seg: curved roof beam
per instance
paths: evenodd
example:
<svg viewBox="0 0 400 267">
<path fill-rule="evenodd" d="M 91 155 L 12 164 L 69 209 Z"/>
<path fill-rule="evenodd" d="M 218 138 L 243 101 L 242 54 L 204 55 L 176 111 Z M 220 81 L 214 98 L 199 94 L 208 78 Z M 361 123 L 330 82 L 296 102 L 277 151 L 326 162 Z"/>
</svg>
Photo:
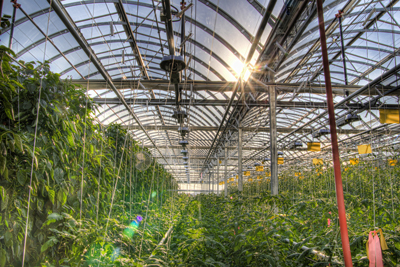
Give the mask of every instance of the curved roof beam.
<svg viewBox="0 0 400 267">
<path fill-rule="evenodd" d="M 232 17 L 222 9 L 218 7 L 218 14 L 223 17 L 243 34 L 250 43 L 254 37 L 239 23 Z M 201 23 L 188 16 L 187 16 L 186 20 L 191 23 L 202 28 L 209 34 L 214 37 L 218 40 L 224 40 L 220 42 L 231 50 L 232 46 L 221 37 L 210 29 Z M 65 8 L 81 5 L 90 4 L 94 4 L 97 2 L 94 0 L 84 0 L 66 4 L 63 4 Z M 153 5 L 145 3 L 128 0 L 124 0 L 124 3 L 127 4 L 137 5 L 153 9 Z M 32 19 L 41 15 L 48 13 L 48 8 L 46 8 L 30 14 Z M 217 8 L 212 2 L 205 0 L 198 0 L 216 12 Z M 15 27 L 25 22 L 29 21 L 25 16 L 15 22 Z M 258 12 L 266 9 L 259 4 L 255 3 L 251 5 L 256 8 Z M 114 3 L 119 2 L 116 0 L 103 0 L 102 3 Z M 243 61 L 245 59 L 235 50 L 234 54 L 239 57 L 239 59 Z M 271 18 L 268 22 L 274 28 L 275 23 Z M 261 52 L 262 43 L 257 46 L 257 51 Z M 3 29 L 3 32 L 9 31 L 10 27 Z M 156 22 L 155 20 L 147 19 L 140 17 L 141 18 L 149 21 Z M 131 23 L 131 25 L 138 26 L 142 26 L 145 24 L 139 25 L 134 25 L 137 23 Z M 110 16 L 115 13 L 110 14 L 106 14 L 105 16 Z M 156 9 L 161 10 L 161 7 L 156 7 Z M 137 16 L 133 14 L 127 13 L 128 15 Z M 123 23 L 119 22 L 114 22 L 114 24 Z M 164 27 L 159 29 L 165 31 Z M 96 23 L 97 26 L 102 23 Z M 91 20 L 90 17 L 87 21 Z M 79 22 L 85 21 L 84 19 Z M 262 15 L 264 13 L 259 13 Z"/>
<path fill-rule="evenodd" d="M 216 124 L 217 122 L 206 113 L 203 114 L 209 119 L 209 121 L 205 120 L 201 114 L 194 111 L 191 111 L 198 117 L 194 117 L 197 118 L 193 121 L 198 121 L 197 125 L 202 126 L 206 126 L 210 125 L 210 121 Z M 125 112 L 125 110 L 114 111 L 114 109 L 122 105 L 116 104 L 101 112 L 98 116 L 99 117 L 104 116 L 109 112 L 113 112 L 101 121 L 102 122 L 109 119 L 114 116 L 117 115 L 122 112 Z M 128 103 L 128 104 L 132 104 L 132 106 L 136 106 L 140 108 L 135 109 L 140 111 L 135 111 L 135 114 L 141 114 L 148 113 L 146 108 L 145 108 L 141 105 L 136 105 L 132 103 Z M 174 108 L 172 107 L 163 107 L 163 111 L 166 113 L 171 114 L 171 118 L 173 113 L 166 110 L 170 110 Z M 200 120 L 196 120 L 200 118 L 205 121 L 204 122 L 204 123 L 200 122 Z M 193 107 L 200 112 L 203 112 L 197 107 Z M 118 117 L 118 119 L 121 119 L 127 116 Z M 147 120 L 143 120 L 144 123 Z M 171 120 L 175 122 L 176 121 L 171 119 Z M 124 123 L 127 121 L 123 121 Z M 211 110 L 210 113 L 212 114 Z M 140 115 L 137 116 L 140 117 Z"/>
<path fill-rule="evenodd" d="M 223 59 L 203 45 L 194 40 L 190 38 L 186 41 L 193 44 L 198 47 L 204 51 L 208 54 L 210 54 L 222 65 L 234 76 L 237 77 L 236 73 Z M 31 48 L 39 45 L 45 42 L 46 38 L 42 38 L 29 46 L 22 50 L 17 54 L 17 58 L 23 54 L 30 51 Z M 67 29 L 54 33 L 48 37 L 50 38 L 54 38 L 61 35 L 70 32 Z M 159 47 L 160 45 L 159 43 L 151 42 L 143 40 L 137 40 L 138 43 L 148 43 Z M 81 49 L 79 45 L 78 47 L 73 48 L 64 52 L 65 55 L 69 53 L 74 52 Z M 101 42 L 90 43 L 91 46 L 105 44 L 102 40 Z M 122 43 L 126 40 L 108 40 L 109 43 L 114 42 L 120 42 Z M 209 66 L 207 63 L 198 63 L 208 68 Z M 144 24 L 141 26 L 151 28 L 151 25 Z M 62 56 L 58 55 L 52 58 L 54 60 Z M 173 35 L 180 36 L 180 34 L 175 31 Z M 90 27 L 93 25 L 89 24 L 84 26 Z M 164 31 L 166 29 L 160 29 Z"/>
<path fill-rule="evenodd" d="M 122 109 L 118 111 L 109 110 L 107 111 L 111 111 L 114 113 L 105 118 L 101 121 L 102 123 L 106 120 L 110 119 L 114 116 L 118 116 L 118 119 L 124 122 L 125 123 L 126 121 L 121 120 L 126 117 L 129 117 L 129 114 L 127 114 L 121 115 L 127 111 Z M 135 111 L 135 114 L 137 114 L 138 118 L 145 117 L 140 122 L 144 123 L 148 121 L 153 122 L 153 118 L 149 118 L 149 116 L 145 113 L 149 113 L 145 110 L 141 111 Z M 218 123 L 212 118 L 205 113 L 203 114 L 211 121 L 207 121 L 199 114 L 195 113 L 197 116 L 205 121 L 205 124 L 202 125 L 199 123 L 202 126 L 208 126 L 212 124 L 209 122 L 214 122 L 215 126 Z M 171 119 L 173 112 L 166 112 L 164 109 L 164 114 L 171 114 Z M 172 107 L 168 107 L 168 109 L 173 109 Z M 175 120 L 170 119 L 172 120 L 171 121 L 175 122 Z M 146 127 L 145 123 L 143 126 Z M 118 106 L 120 105 L 116 105 L 114 107 Z M 160 124 L 161 126 L 161 121 Z"/>
<path fill-rule="evenodd" d="M 187 41 L 197 46 L 203 50 L 207 53 L 209 54 L 213 51 L 210 50 L 202 44 L 191 38 L 187 40 Z M 230 45 L 225 47 L 239 59 L 241 59 L 240 53 Z M 149 24 L 142 24 L 137 25 L 137 23 L 129 23 L 133 26 L 138 26 L 140 25 L 140 27 L 154 29 L 154 26 Z M 218 35 L 214 34 L 215 39 L 217 40 L 223 44 L 229 44 L 228 42 Z M 225 66 L 227 66 L 227 64 L 218 56 L 214 53 L 212 53 L 212 56 L 218 61 Z M 110 22 L 99 22 L 101 23 L 96 23 L 96 26 L 108 26 L 109 28 Z M 81 25 L 77 28 L 81 29 L 93 27 L 93 25 L 89 23 L 89 24 Z M 178 37 L 182 36 L 179 32 L 174 31 L 174 35 Z M 235 72 L 229 67 L 225 67 L 230 71 L 231 71 L 234 76 L 235 76 Z M 118 24 L 121 25 L 124 23 L 120 22 L 114 22 L 114 25 Z M 209 34 L 214 32 L 209 29 L 208 28 Z M 162 28 L 160 28 L 160 30 L 165 32 L 166 30 Z M 157 45 L 160 46 L 160 44 Z"/>
<path fill-rule="evenodd" d="M 254 39 L 254 36 L 249 33 L 245 28 L 232 17 L 222 9 L 210 1 L 206 0 L 198 0 L 205 5 L 216 12 L 224 18 L 229 22 L 236 28 L 252 43 Z M 268 23 L 272 28 L 275 26 L 275 22 L 270 18 L 269 17 Z M 263 45 L 260 43 L 258 43 L 256 50 L 260 53 L 262 49 Z M 260 13 L 263 17 L 264 13 Z"/>
<path fill-rule="evenodd" d="M 359 49 L 375 51 L 382 52 L 390 54 L 394 53 L 393 52 L 385 49 L 380 49 L 375 47 L 361 46 L 346 46 L 343 48 L 348 49 Z M 297 57 L 286 63 L 284 66 L 282 64 L 282 68 L 288 65 L 290 65 L 294 63 L 304 57 L 304 55 L 301 55 Z M 299 67 L 297 66 L 295 66 L 281 73 L 279 71 L 276 75 L 276 79 L 277 79 L 288 72 L 289 70 L 291 71 Z M 326 49 L 329 51 L 341 50 L 341 47 L 330 47 Z M 308 61 L 307 64 L 301 65 L 303 66 L 307 65 L 311 65 L 315 63 L 315 61 L 311 62 Z M 319 61 L 317 62 L 321 62 L 323 61 Z M 367 64 L 363 63 L 366 65 L 369 65 Z"/>
<path fill-rule="evenodd" d="M 364 13 L 366 15 L 373 11 L 374 9 L 374 8 L 370 8 L 372 9 L 368 9 L 361 11 L 353 12 L 345 15 L 345 19 L 349 19 L 348 18 L 357 16 Z M 299 41 L 306 39 L 309 36 L 313 34 L 317 31 L 319 30 L 318 25 L 304 33 Z M 325 22 L 326 25 L 332 23 L 334 19 L 335 18 L 330 18 L 332 19 L 326 19 Z M 381 8 L 376 8 L 375 7 L 375 12 L 385 12 L 385 9 Z M 400 11 L 400 7 L 393 7 L 389 9 L 391 10 L 389 11 Z M 343 27 L 350 26 L 350 25 L 354 26 L 355 24 L 356 23 L 353 23 L 349 24 L 343 24 Z M 361 24 L 363 22 L 362 19 L 359 23 Z M 347 31 L 343 32 L 345 33 L 349 32 Z"/>
<path fill-rule="evenodd" d="M 120 57 L 123 55 L 121 54 L 115 54 L 106 56 L 103 57 L 99 57 L 99 60 L 110 59 L 116 57 Z M 220 79 L 223 81 L 227 80 L 217 72 L 214 68 L 210 67 L 210 71 Z M 206 80 L 210 80 L 208 78 L 198 71 L 190 67 L 187 68 L 191 70 L 191 71 L 195 73 L 201 77 Z M 88 60 L 83 62 L 82 62 L 75 65 L 77 68 L 85 65 L 90 63 L 92 61 Z M 110 68 L 106 70 L 115 70 L 119 68 L 120 69 L 130 68 L 130 66 L 131 65 L 127 66 L 122 66 L 114 68 Z M 71 67 L 59 73 L 62 75 L 74 70 L 72 67 Z M 161 60 L 163 58 L 152 56 L 142 55 L 143 58 L 148 58 L 150 57 Z M 192 58 L 201 64 L 207 64 L 196 57 L 195 57 Z M 165 72 L 161 68 L 157 68 L 151 67 L 153 69 L 160 70 L 161 72 Z M 125 56 L 132 56 L 135 54 L 125 54 Z M 93 77 L 92 73 L 86 76 L 87 77 Z M 124 62 L 128 62 L 133 60 L 127 60 Z M 49 60 L 50 62 L 54 59 L 52 58 L 53 59 Z M 137 42 L 139 43 L 139 39 Z M 188 52 L 187 55 L 189 55 Z M 69 53 L 64 53 L 67 54 Z M 58 57 L 60 56 L 55 56 Z"/>
<path fill-rule="evenodd" d="M 237 28 L 251 43 L 254 37 L 254 36 L 251 35 L 245 28 L 226 12 L 222 9 L 218 7 L 218 14 L 220 15 L 233 25 L 236 29 Z M 77 2 L 69 3 L 64 5 L 66 8 L 79 5 L 90 4 L 96 3 L 96 0 L 82 0 Z M 151 4 L 129 0 L 124 0 L 125 5 L 126 4 L 137 5 L 147 7 L 153 9 L 153 5 Z M 216 12 L 217 10 L 217 6 L 211 2 L 206 0 L 199 0 L 199 3 L 200 2 L 212 9 Z M 117 2 L 116 0 L 102 0 L 102 3 L 112 3 Z M 275 23 L 271 18 L 268 22 L 271 26 L 272 27 L 274 27 Z M 258 52 L 261 52 L 261 47 L 259 50 L 257 49 Z M 161 10 L 161 7 L 156 8 L 156 9 Z M 263 15 L 263 13 L 259 14 Z M 262 47 L 262 44 L 258 44 L 261 45 Z"/>
</svg>

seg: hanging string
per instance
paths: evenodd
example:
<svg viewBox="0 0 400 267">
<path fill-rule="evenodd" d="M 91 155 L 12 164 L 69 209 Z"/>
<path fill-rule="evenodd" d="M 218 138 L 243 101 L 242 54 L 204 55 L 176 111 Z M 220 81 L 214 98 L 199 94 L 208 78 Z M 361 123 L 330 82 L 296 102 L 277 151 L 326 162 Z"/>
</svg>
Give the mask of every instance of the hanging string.
<svg viewBox="0 0 400 267">
<path fill-rule="evenodd" d="M 37 133 L 39 122 L 40 104 L 40 100 L 42 95 L 43 81 L 43 74 L 40 79 L 40 82 L 38 99 L 36 115 L 36 119 L 35 132 L 33 140 L 32 158 L 31 167 L 31 173 L 29 181 L 28 204 L 28 206 L 26 214 L 25 229 L 24 242 L 24 246 L 22 254 L 22 267 L 24 267 L 25 263 L 26 249 L 26 242 L 28 235 L 29 216 L 29 212 L 31 200 L 32 189 L 33 169 L 33 165 L 35 164 L 35 160 L 37 165 L 38 164 L 39 164 L 35 158 L 36 143 L 37 137 Z M 50 0 L 50 5 L 47 20 L 47 24 L 46 35 L 48 35 L 50 22 L 50 17 L 51 7 L 53 0 Z M 43 59 L 43 62 L 41 66 L 43 69 L 43 65 L 46 59 L 47 39 L 47 37 L 44 43 Z"/>
<path fill-rule="evenodd" d="M 42 74 L 40 81 L 40 82 L 37 107 L 35 131 L 34 136 L 34 142 L 32 152 L 32 156 L 30 176 L 29 187 L 28 198 L 27 215 L 25 224 L 25 230 L 24 241 L 23 252 L 22 267 L 24 267 L 25 260 L 26 254 L 26 245 L 28 232 L 29 218 L 30 204 L 32 187 L 33 173 L 33 167 L 35 163 L 35 153 L 37 137 L 37 133 L 39 122 L 40 107 L 41 93 L 43 85 L 43 76 Z M 52 4 L 52 0 L 50 0 L 50 4 L 49 9 L 47 23 L 46 35 L 48 35 L 49 30 L 50 16 Z M 43 69 L 46 56 L 47 43 L 47 39 L 46 37 L 44 48 L 43 58 L 43 62 L 41 66 Z M 36 159 L 36 164 L 38 165 L 39 164 Z"/>
<path fill-rule="evenodd" d="M 152 178 L 149 191 L 149 195 L 148 198 L 146 211 L 144 220 L 144 224 L 142 237 L 139 252 L 139 260 L 140 258 L 142 249 L 143 241 L 146 229 L 147 223 L 148 210 L 149 210 L 151 196 L 152 194 L 152 189 L 154 180 L 155 166 L 155 159 L 154 161 L 152 174 Z"/>
<path fill-rule="evenodd" d="M 84 116 L 85 116 L 84 128 L 83 147 L 82 157 L 81 178 L 81 184 L 80 205 L 80 230 L 82 225 L 82 220 L 83 200 L 83 189 L 84 183 L 85 163 L 86 142 L 87 122 L 87 106 L 89 97 L 88 93 L 90 84 L 90 79 L 87 79 L 86 94 L 85 92 L 86 97 L 85 104 L 85 112 Z M 92 54 L 90 54 L 88 68 L 88 76 L 89 78 L 90 70 L 90 65 L 92 58 Z M 94 19 L 92 19 L 91 36 L 92 39 L 93 37 Z M 94 15 L 95 7 L 95 2 L 94 0 L 93 9 L 93 13 Z"/>
<path fill-rule="evenodd" d="M 102 161 L 103 141 L 101 138 L 100 140 L 101 145 L 100 150 L 99 168 L 99 176 L 97 192 L 96 211 L 96 223 L 98 226 L 98 218 L 99 206 L 100 188 L 101 179 Z M 103 134 L 104 134 L 103 127 L 100 125 Z"/>
</svg>

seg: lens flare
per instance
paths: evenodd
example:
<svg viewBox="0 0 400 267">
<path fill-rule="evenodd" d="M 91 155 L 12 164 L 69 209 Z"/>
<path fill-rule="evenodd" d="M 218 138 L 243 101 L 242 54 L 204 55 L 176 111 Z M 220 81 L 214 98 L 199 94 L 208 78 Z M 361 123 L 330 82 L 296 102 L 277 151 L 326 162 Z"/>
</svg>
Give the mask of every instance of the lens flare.
<svg viewBox="0 0 400 267">
<path fill-rule="evenodd" d="M 155 191 L 153 191 L 151 197 L 154 198 L 157 194 L 157 192 Z"/>
<path fill-rule="evenodd" d="M 115 248 L 111 256 L 111 261 L 115 261 L 118 257 L 120 254 L 120 248 L 118 247 L 116 248 Z"/>
<path fill-rule="evenodd" d="M 136 231 L 139 225 L 139 223 L 135 221 L 134 221 L 132 222 L 131 222 L 129 226 L 125 229 L 123 235 L 124 233 L 124 236 L 128 238 L 132 238 Z"/>
<path fill-rule="evenodd" d="M 103 243 L 98 243 L 92 244 L 88 250 L 86 251 L 85 256 L 86 265 L 84 266 L 100 266 L 105 266 L 102 264 L 106 263 L 110 263 L 110 261 L 116 252 L 116 251 L 113 245 L 109 243 L 105 243 L 101 242 Z"/>
<path fill-rule="evenodd" d="M 143 219 L 143 217 L 139 215 L 138 214 L 137 219 L 140 223 Z"/>
</svg>

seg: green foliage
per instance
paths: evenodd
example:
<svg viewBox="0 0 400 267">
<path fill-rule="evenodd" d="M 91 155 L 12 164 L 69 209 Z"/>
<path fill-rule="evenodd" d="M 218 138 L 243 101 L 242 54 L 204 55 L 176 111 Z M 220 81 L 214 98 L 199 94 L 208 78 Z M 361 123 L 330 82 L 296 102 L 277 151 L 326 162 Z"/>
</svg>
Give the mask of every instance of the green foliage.
<svg viewBox="0 0 400 267">
<path fill-rule="evenodd" d="M 0 47 L 1 72 L 0 77 L 0 238 L 0 266 L 20 266 L 22 261 L 27 212 L 29 188 L 31 192 L 26 251 L 25 266 L 86 266 L 92 257 L 90 247 L 96 247 L 99 254 L 95 261 L 102 266 L 132 266 L 139 254 L 138 246 L 143 247 L 143 255 L 156 246 L 159 237 L 166 231 L 168 225 L 155 225 L 151 218 L 147 220 L 146 225 L 158 230 L 152 242 L 146 241 L 141 245 L 142 237 L 148 235 L 149 227 L 145 232 L 141 224 L 132 242 L 121 234 L 131 221 L 138 215 L 152 215 L 157 219 L 156 213 L 163 211 L 162 207 L 172 195 L 167 193 L 168 189 L 176 188 L 176 181 L 155 161 L 148 170 L 140 172 L 134 169 L 133 153 L 139 150 L 137 143 L 128 132 L 115 124 L 105 129 L 95 120 L 94 111 L 96 107 L 93 101 L 86 97 L 86 91 L 75 86 L 68 80 L 60 80 L 59 75 L 51 72 L 48 63 L 21 62 L 15 66 L 8 55 L 15 55 L 5 47 Z M 148 196 L 153 191 L 157 191 L 157 196 L 149 200 Z M 36 146 L 34 150 L 34 135 L 37 126 Z M 118 248 L 120 252 L 117 256 L 113 251 Z"/>
</svg>

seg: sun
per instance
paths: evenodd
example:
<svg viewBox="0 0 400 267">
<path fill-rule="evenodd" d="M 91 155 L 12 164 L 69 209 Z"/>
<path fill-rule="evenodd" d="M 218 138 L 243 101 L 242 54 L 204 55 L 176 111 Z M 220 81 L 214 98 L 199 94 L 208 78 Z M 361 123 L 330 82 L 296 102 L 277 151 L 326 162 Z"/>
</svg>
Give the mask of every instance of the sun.
<svg viewBox="0 0 400 267">
<path fill-rule="evenodd" d="M 242 63 L 239 59 L 235 59 L 235 60 L 232 65 L 233 70 L 234 70 L 239 77 L 242 77 L 243 80 L 246 81 L 248 80 L 252 73 L 252 67 L 249 65 L 246 67 L 243 62 Z"/>
</svg>

